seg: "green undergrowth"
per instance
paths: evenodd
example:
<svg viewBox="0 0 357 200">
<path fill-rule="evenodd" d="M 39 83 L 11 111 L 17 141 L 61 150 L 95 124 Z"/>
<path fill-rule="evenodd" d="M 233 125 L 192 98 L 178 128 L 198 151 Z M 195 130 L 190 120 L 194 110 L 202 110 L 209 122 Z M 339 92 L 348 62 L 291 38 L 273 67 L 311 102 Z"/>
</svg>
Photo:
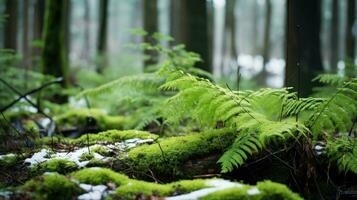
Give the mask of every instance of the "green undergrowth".
<svg viewBox="0 0 357 200">
<path fill-rule="evenodd" d="M 133 149 L 128 152 L 128 157 L 126 160 L 128 164 L 136 171 L 149 174 L 149 169 L 155 174 L 160 174 L 161 177 L 166 177 L 174 179 L 179 178 L 188 178 L 199 173 L 194 170 L 196 169 L 185 169 L 184 163 L 192 159 L 199 158 L 213 154 L 221 154 L 234 140 L 236 133 L 228 129 L 220 129 L 216 130 L 211 130 L 200 133 L 194 133 L 189 135 L 166 138 L 156 143 L 149 145 L 143 145 Z"/>
<path fill-rule="evenodd" d="M 79 145 L 88 144 L 88 141 L 90 145 L 98 143 L 110 143 L 121 142 L 130 139 L 134 138 L 145 139 L 156 139 L 158 136 L 154 134 L 149 133 L 149 132 L 133 130 L 127 130 L 123 131 L 117 130 L 107 130 L 109 131 L 104 131 L 102 132 L 82 135 L 81 137 L 77 138 L 66 138 L 58 136 L 51 138 L 53 137 L 46 137 L 39 139 L 39 143 L 50 145 L 53 143 L 51 142 L 58 143 L 74 144 Z"/>
<path fill-rule="evenodd" d="M 256 187 L 249 186 L 245 186 L 240 188 L 232 188 L 215 192 L 207 195 L 198 199 L 203 200 L 215 200 L 219 199 L 232 200 L 238 200 L 236 199 L 243 200 L 301 200 L 302 198 L 298 195 L 292 192 L 291 192 L 289 188 L 282 184 L 276 183 L 269 181 L 263 181 L 257 183 Z M 258 188 L 259 193 L 253 193 L 249 194 L 249 190 L 254 190 Z"/>
<path fill-rule="evenodd" d="M 123 129 L 126 123 L 127 125 L 129 118 L 122 116 L 111 116 L 98 109 L 74 109 L 59 115 L 54 118 L 55 121 L 58 126 L 63 127 L 78 127 L 78 126 L 82 127 L 86 126 L 88 117 L 90 117 L 94 118 L 96 122 L 96 126 L 101 130 L 119 129 Z"/>
</svg>

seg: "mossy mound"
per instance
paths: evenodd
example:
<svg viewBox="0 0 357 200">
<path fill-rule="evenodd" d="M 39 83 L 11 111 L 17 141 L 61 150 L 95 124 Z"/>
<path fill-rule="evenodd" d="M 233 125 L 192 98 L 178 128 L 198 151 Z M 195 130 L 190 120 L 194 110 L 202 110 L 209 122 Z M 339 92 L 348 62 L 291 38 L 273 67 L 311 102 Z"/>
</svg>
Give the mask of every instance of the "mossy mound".
<svg viewBox="0 0 357 200">
<path fill-rule="evenodd" d="M 31 199 L 36 199 L 43 200 L 47 199 L 58 200 L 62 200 L 75 199 L 79 195 L 84 192 L 78 185 L 78 184 L 63 176 L 56 173 L 52 173 L 54 174 L 50 174 L 37 177 L 25 183 L 21 188 L 21 190 L 29 195 Z"/>
<path fill-rule="evenodd" d="M 276 183 L 269 181 L 257 182 L 256 187 L 248 186 L 247 185 L 241 188 L 232 188 L 211 193 L 198 199 L 203 200 L 215 200 L 219 199 L 232 200 L 238 200 L 236 199 L 243 200 L 301 200 L 302 198 L 298 195 L 292 192 L 289 188 L 282 184 Z"/>
<path fill-rule="evenodd" d="M 135 199 L 138 194 L 146 196 L 158 196 L 162 197 L 180 193 L 185 193 L 203 188 L 208 187 L 205 183 L 205 180 L 200 179 L 196 180 L 190 180 L 180 181 L 172 183 L 166 184 L 160 184 L 154 183 L 131 179 L 128 177 L 119 173 L 117 173 L 109 169 L 101 168 L 88 168 L 72 173 L 73 177 L 80 182 L 83 183 L 94 185 L 113 183 L 118 187 L 114 195 L 113 193 L 112 198 L 119 197 L 122 199 Z"/>
<path fill-rule="evenodd" d="M 123 129 L 126 123 L 127 125 L 128 121 L 128 118 L 123 116 L 111 116 L 98 109 L 74 109 L 67 112 L 57 116 L 54 119 L 57 125 L 61 127 L 78 127 L 78 126 L 82 127 L 86 126 L 88 118 L 89 117 L 91 117 L 95 119 L 96 123 L 95 125 L 101 130 L 119 129 Z"/>
<path fill-rule="evenodd" d="M 38 141 L 39 143 L 44 144 L 50 145 L 53 143 L 62 143 L 80 145 L 88 145 L 86 144 L 92 145 L 98 143 L 109 143 L 122 142 L 126 140 L 135 138 L 144 139 L 156 139 L 158 136 L 154 134 L 149 133 L 149 132 L 133 130 L 127 130 L 123 131 L 117 130 L 107 130 L 109 131 L 105 131 L 97 133 L 82 135 L 81 137 L 77 138 L 52 137 L 46 137 L 42 138 Z"/>
<path fill-rule="evenodd" d="M 149 169 L 155 174 L 158 174 L 162 177 L 167 177 L 173 180 L 179 178 L 189 178 L 202 172 L 206 168 L 213 167 L 219 170 L 219 166 L 216 164 L 217 158 L 215 158 L 205 165 L 200 162 L 200 167 L 193 167 L 185 166 L 185 163 L 197 159 L 209 156 L 213 154 L 219 155 L 234 141 L 235 133 L 227 129 L 221 129 L 217 130 L 213 130 L 184 136 L 172 137 L 160 141 L 159 144 L 143 145 L 133 149 L 128 152 L 128 159 L 125 161 L 136 171 L 141 171 L 139 172 L 150 174 Z"/>
<path fill-rule="evenodd" d="M 45 172 L 57 172 L 61 174 L 65 174 L 76 170 L 77 168 L 77 164 L 74 162 L 70 161 L 66 159 L 51 159 L 42 163 L 38 164 L 31 168 L 31 173 L 35 175 L 37 174 L 41 174 Z"/>
</svg>

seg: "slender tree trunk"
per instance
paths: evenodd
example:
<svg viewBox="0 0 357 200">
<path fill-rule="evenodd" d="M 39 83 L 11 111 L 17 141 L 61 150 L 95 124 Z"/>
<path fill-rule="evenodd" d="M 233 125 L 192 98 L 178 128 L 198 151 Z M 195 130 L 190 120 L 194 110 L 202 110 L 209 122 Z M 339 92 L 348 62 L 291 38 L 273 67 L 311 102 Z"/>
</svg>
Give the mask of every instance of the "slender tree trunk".
<svg viewBox="0 0 357 200">
<path fill-rule="evenodd" d="M 31 53 L 30 54 L 29 43 L 29 6 L 30 6 L 29 1 L 24 1 L 23 8 L 23 17 L 24 15 L 23 22 L 23 35 L 22 40 L 23 46 L 22 44 L 23 50 L 23 64 L 26 69 L 28 69 L 30 66 L 29 57 Z"/>
<path fill-rule="evenodd" d="M 321 4 L 320 0 L 301 0 L 297 1 L 287 1 L 287 12 L 286 55 L 285 86 L 292 87 L 297 91 L 298 91 L 300 96 L 306 96 L 312 93 L 312 89 L 316 83 L 311 81 L 318 73 L 323 71 L 320 48 L 320 16 Z"/>
<path fill-rule="evenodd" d="M 97 55 L 99 60 L 97 68 L 97 73 L 102 73 L 104 69 L 107 65 L 108 64 L 107 57 L 107 34 L 108 14 L 108 10 L 109 0 L 102 0 L 100 1 L 99 12 L 99 29 L 97 45 Z"/>
<path fill-rule="evenodd" d="M 38 41 L 43 39 L 43 35 L 42 37 L 44 24 L 45 8 L 45 0 L 37 0 L 35 1 L 34 10 L 34 19 L 33 32 L 33 36 L 32 40 L 34 40 Z M 38 46 L 34 46 L 31 51 L 33 59 L 34 58 L 38 58 L 41 54 L 41 48 Z M 36 64 L 37 63 L 33 64 L 36 65 Z"/>
<path fill-rule="evenodd" d="M 252 31 L 253 37 L 252 35 L 253 40 L 252 45 L 253 43 L 253 55 L 255 55 L 259 52 L 258 37 L 258 20 L 259 6 L 256 0 L 254 0 L 253 15 Z"/>
<path fill-rule="evenodd" d="M 339 11 L 338 0 L 333 0 L 332 3 L 332 10 L 331 29 L 331 33 L 330 40 L 331 38 L 330 44 L 331 42 L 330 57 L 330 69 L 332 73 L 336 73 L 337 71 L 337 65 L 339 56 L 338 52 L 338 42 L 339 36 L 338 31 Z"/>
<path fill-rule="evenodd" d="M 347 59 L 349 59 L 353 60 L 355 57 L 355 41 L 353 32 L 355 20 L 355 14 L 356 4 L 356 0 L 347 0 L 347 17 L 346 36 L 346 55 Z"/>
<path fill-rule="evenodd" d="M 148 33 L 148 35 L 144 36 L 144 41 L 145 43 L 149 43 L 155 45 L 156 43 L 151 36 L 153 33 L 158 32 L 158 4 L 157 0 L 143 0 L 143 18 L 144 28 Z M 158 54 L 156 51 L 150 50 L 144 50 L 144 55 L 148 57 L 144 62 L 144 68 L 147 68 L 148 66 L 156 64 L 158 61 Z"/>
<path fill-rule="evenodd" d="M 18 9 L 18 0 L 6 0 L 5 5 L 5 10 L 6 20 L 4 28 L 5 33 L 4 34 L 5 39 L 4 42 L 4 48 L 16 50 L 17 48 L 17 33 L 18 33 L 17 29 Z"/>
<path fill-rule="evenodd" d="M 236 44 L 236 29 L 235 22 L 236 24 L 235 15 L 235 10 L 236 0 L 228 0 L 226 1 L 225 12 L 225 18 L 224 37 L 223 46 L 222 51 L 223 49 L 222 57 L 221 70 L 222 68 L 223 70 L 226 65 L 226 56 L 228 56 L 228 64 L 233 63 L 230 61 L 233 61 L 234 65 L 237 65 L 237 58 L 238 56 Z M 224 73 L 222 69 L 221 74 L 223 74 Z"/>
<path fill-rule="evenodd" d="M 63 20 L 64 26 L 64 34 L 65 48 L 67 53 L 65 55 L 65 59 L 69 64 L 69 60 L 70 44 L 70 30 L 71 12 L 71 0 L 64 0 L 64 22 Z"/>
<path fill-rule="evenodd" d="M 177 1 L 175 0 L 171 0 L 171 11 L 172 15 L 171 24 L 171 33 L 175 38 L 177 43 L 181 43 L 186 44 L 187 50 L 195 52 L 199 54 L 204 62 L 197 63 L 196 67 L 200 68 L 207 71 L 212 72 L 211 58 L 210 54 L 211 50 L 209 49 L 211 46 L 210 44 L 212 35 L 208 33 L 210 33 L 208 23 L 208 8 L 206 0 L 183 0 Z M 175 33 L 174 30 L 178 31 L 180 33 Z"/>
<path fill-rule="evenodd" d="M 84 7 L 85 11 L 84 12 L 84 21 L 85 25 L 84 38 L 83 48 L 82 57 L 85 61 L 87 63 L 89 62 L 90 54 L 90 50 L 89 52 L 90 46 L 90 8 L 89 1 L 87 0 L 83 0 Z"/>
<path fill-rule="evenodd" d="M 42 53 L 41 61 L 42 73 L 52 75 L 56 77 L 63 77 L 63 82 L 62 87 L 68 87 L 68 63 L 67 56 L 68 52 L 66 46 L 66 28 L 65 15 L 64 17 L 66 6 L 66 0 L 47 0 L 46 5 L 45 20 L 43 37 L 44 43 L 44 47 Z M 66 101 L 68 98 L 61 96 L 55 100 L 60 103 Z"/>
<path fill-rule="evenodd" d="M 266 82 L 268 75 L 267 71 L 266 70 L 266 65 L 269 59 L 270 55 L 269 53 L 271 49 L 270 48 L 270 43 L 271 25 L 272 9 L 272 5 L 271 0 L 266 0 L 266 15 L 265 20 L 264 39 L 263 56 L 263 66 L 262 70 L 259 74 L 257 78 L 258 84 L 266 86 L 264 85 L 268 84 Z"/>
</svg>

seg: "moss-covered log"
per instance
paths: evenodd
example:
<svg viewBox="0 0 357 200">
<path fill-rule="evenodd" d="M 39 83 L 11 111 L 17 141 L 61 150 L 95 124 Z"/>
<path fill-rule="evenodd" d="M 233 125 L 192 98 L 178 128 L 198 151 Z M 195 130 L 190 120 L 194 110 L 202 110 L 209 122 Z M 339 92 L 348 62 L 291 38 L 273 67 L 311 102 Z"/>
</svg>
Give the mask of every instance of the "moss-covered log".
<svg viewBox="0 0 357 200">
<path fill-rule="evenodd" d="M 227 129 L 221 129 L 219 130 L 213 130 L 184 136 L 172 137 L 162 140 L 157 143 L 149 145 L 143 145 L 133 149 L 128 152 L 128 156 L 126 162 L 134 172 L 140 172 L 140 174 L 150 174 L 159 175 L 168 180 L 174 180 L 180 178 L 190 178 L 196 175 L 219 173 L 220 169 L 216 162 L 224 150 L 235 140 L 235 132 Z M 142 178 L 147 178 L 147 176 Z"/>
</svg>

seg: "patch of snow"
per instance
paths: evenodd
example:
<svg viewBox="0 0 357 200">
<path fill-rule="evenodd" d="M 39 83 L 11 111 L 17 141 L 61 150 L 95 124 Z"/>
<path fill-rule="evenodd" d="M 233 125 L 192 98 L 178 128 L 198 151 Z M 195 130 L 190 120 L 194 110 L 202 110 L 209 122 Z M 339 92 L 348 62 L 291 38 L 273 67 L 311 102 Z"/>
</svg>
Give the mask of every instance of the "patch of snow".
<svg viewBox="0 0 357 200">
<path fill-rule="evenodd" d="M 247 189 L 247 194 L 250 195 L 256 195 L 260 193 L 259 189 L 257 188 L 252 188 L 248 190 Z"/>
<path fill-rule="evenodd" d="M 79 196 L 78 195 L 78 200 L 99 200 L 101 199 L 107 194 L 106 189 L 107 191 L 107 186 L 103 185 L 97 185 L 95 186 L 87 184 L 80 184 L 79 186 L 87 192 L 88 193 L 83 194 Z"/>
<path fill-rule="evenodd" d="M 38 122 L 42 127 L 46 128 L 50 125 L 51 121 L 49 118 L 42 118 L 38 120 Z"/>
<path fill-rule="evenodd" d="M 210 188 L 206 188 L 194 191 L 186 194 L 175 196 L 164 198 L 167 200 L 195 200 L 199 198 L 207 195 L 214 192 L 231 188 L 237 188 L 242 187 L 242 184 L 220 179 L 216 179 L 214 180 L 210 180 L 206 182 L 207 186 L 211 186 Z"/>
<path fill-rule="evenodd" d="M 316 145 L 315 148 L 316 151 L 320 151 L 324 149 L 326 147 L 324 147 L 320 145 Z"/>
</svg>

